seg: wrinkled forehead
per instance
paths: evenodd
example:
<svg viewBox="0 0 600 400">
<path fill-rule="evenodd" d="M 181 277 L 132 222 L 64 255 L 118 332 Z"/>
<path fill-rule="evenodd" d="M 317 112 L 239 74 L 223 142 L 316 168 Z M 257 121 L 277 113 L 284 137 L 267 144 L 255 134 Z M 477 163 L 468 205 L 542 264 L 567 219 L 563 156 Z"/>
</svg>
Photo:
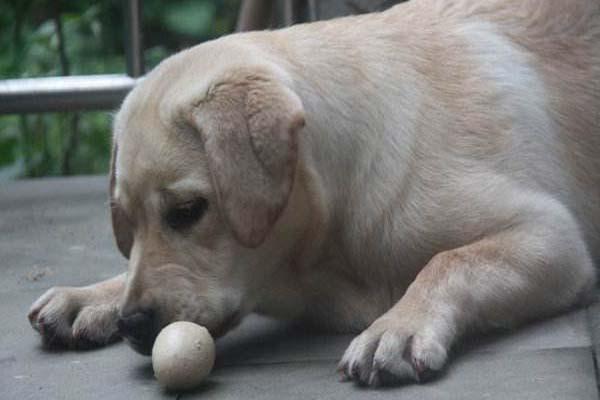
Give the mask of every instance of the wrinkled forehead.
<svg viewBox="0 0 600 400">
<path fill-rule="evenodd" d="M 156 114 L 135 112 L 129 115 L 119 115 L 114 128 L 114 142 L 117 150 L 115 160 L 115 181 L 114 198 L 125 207 L 164 192 L 169 192 L 175 195 L 191 192 L 209 192 L 209 177 L 201 141 L 187 133 L 181 132 L 156 118 Z"/>
</svg>

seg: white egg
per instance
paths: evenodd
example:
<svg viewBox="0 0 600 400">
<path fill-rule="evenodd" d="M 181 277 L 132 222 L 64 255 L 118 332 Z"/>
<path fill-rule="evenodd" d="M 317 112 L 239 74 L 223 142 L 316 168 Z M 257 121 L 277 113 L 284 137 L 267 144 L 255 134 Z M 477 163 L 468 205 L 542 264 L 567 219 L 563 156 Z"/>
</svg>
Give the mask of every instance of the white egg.
<svg viewBox="0 0 600 400">
<path fill-rule="evenodd" d="M 152 363 L 155 376 L 161 384 L 172 390 L 182 390 L 191 389 L 199 385 L 210 373 L 214 364 L 215 356 L 215 347 L 213 339 L 207 329 L 192 322 L 180 321 L 170 324 L 161 330 L 154 343 L 152 351 Z"/>
</svg>

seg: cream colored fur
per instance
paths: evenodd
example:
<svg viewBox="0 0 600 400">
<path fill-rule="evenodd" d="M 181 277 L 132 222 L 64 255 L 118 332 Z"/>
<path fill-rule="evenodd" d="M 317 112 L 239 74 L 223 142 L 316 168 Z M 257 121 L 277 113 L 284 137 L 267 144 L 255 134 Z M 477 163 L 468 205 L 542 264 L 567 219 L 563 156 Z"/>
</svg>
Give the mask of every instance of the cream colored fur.
<svg viewBox="0 0 600 400">
<path fill-rule="evenodd" d="M 362 333 L 351 343 L 339 366 L 346 377 L 369 386 L 421 378 L 444 367 L 452 346 L 464 333 L 514 325 L 567 309 L 588 293 L 595 283 L 594 262 L 600 261 L 600 4 L 595 0 L 456 0 L 414 0 L 381 13 L 295 26 L 284 30 L 231 35 L 182 52 L 164 61 L 128 96 L 115 120 L 113 182 L 114 226 L 120 249 L 130 260 L 128 274 L 89 288 L 53 288 L 33 305 L 29 318 L 46 338 L 48 322 L 67 344 L 85 340 L 103 344 L 114 336 L 116 317 L 144 307 L 156 310 L 161 326 L 178 319 L 193 320 L 220 334 L 253 311 L 288 319 L 300 319 L 332 330 Z M 163 215 L 173 198 L 185 200 L 201 196 L 209 201 L 205 216 L 185 234 L 164 227 Z"/>
</svg>

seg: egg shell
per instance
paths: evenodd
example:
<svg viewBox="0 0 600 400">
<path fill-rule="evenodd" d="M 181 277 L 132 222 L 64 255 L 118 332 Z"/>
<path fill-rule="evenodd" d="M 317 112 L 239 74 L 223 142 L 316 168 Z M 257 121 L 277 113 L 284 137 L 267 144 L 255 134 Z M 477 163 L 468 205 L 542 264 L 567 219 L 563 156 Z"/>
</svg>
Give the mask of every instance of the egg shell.
<svg viewBox="0 0 600 400">
<path fill-rule="evenodd" d="M 215 361 L 215 347 L 213 339 L 207 329 L 192 322 L 179 321 L 170 324 L 161 330 L 154 343 L 152 351 L 152 363 L 155 376 L 161 384 L 172 390 L 186 390 L 194 388 L 201 384 L 211 371 Z"/>
</svg>

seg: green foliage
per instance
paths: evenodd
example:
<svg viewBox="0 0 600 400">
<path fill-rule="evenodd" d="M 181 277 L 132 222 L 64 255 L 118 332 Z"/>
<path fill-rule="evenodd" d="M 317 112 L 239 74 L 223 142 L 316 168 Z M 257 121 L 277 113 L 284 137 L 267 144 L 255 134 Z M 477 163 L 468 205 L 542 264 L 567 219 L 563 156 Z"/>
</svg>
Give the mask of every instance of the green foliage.
<svg viewBox="0 0 600 400">
<path fill-rule="evenodd" d="M 117 0 L 106 0 L 99 2 L 75 0 L 0 0 L 0 79 L 47 76 L 118 73 L 125 73 L 123 1 Z M 110 153 L 110 112 L 95 112 L 0 116 L 0 180 L 13 176 L 36 177 L 40 176 L 103 173 L 107 170 Z M 145 51 L 144 55 L 147 68 L 151 68 L 167 56 L 183 48 L 223 35 L 233 30 L 240 0 L 143 0 L 143 31 Z M 62 28 L 65 59 L 61 60 L 59 46 L 58 21 Z"/>
<path fill-rule="evenodd" d="M 165 22 L 168 29 L 174 30 L 187 35 L 205 35 L 210 32 L 213 18 L 215 13 L 215 7 L 213 3 L 208 1 L 200 2 L 191 0 L 184 3 L 180 3 L 168 10 L 165 15 Z"/>
</svg>

